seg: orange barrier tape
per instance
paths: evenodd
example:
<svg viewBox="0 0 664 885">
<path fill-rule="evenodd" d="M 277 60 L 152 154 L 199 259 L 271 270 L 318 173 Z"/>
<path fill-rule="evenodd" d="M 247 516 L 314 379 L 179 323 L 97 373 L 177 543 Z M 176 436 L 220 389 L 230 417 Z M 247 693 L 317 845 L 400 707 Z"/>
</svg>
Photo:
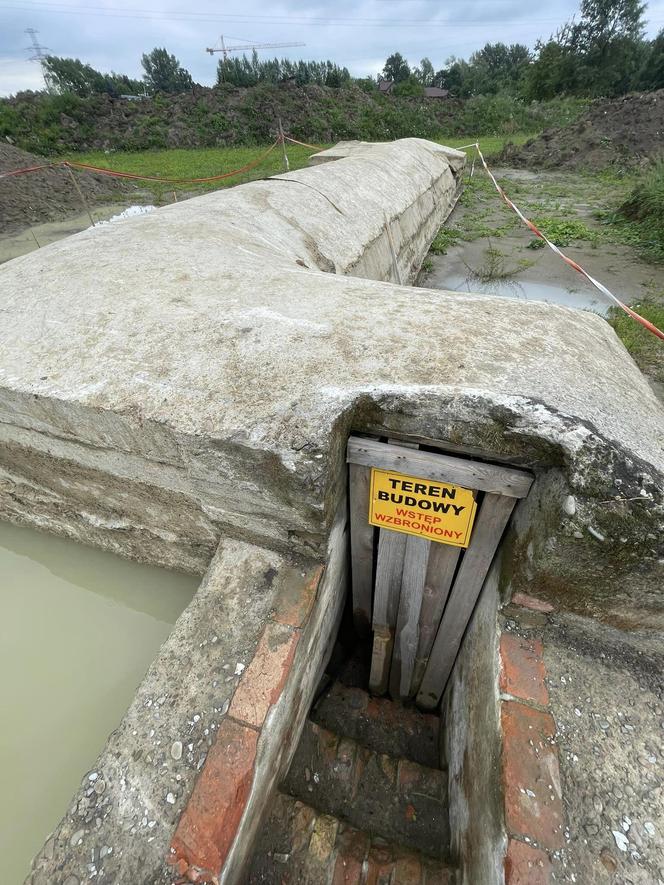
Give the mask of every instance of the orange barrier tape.
<svg viewBox="0 0 664 885">
<path fill-rule="evenodd" d="M 295 144 L 316 150 L 317 151 L 321 151 L 325 150 L 325 148 L 300 141 L 284 134 L 285 139 Z"/>
<path fill-rule="evenodd" d="M 39 165 L 31 167 L 22 168 L 17 170 L 11 170 L 6 172 L 0 173 L 0 179 L 20 175 L 44 169 L 51 168 L 62 165 L 61 161 L 56 163 L 51 163 Z"/>
<path fill-rule="evenodd" d="M 42 169 L 60 167 L 60 166 L 80 169 L 119 178 L 134 180 L 142 180 L 169 183 L 183 183 L 188 184 L 207 183 L 225 179 L 250 170 L 261 164 L 281 141 L 277 140 L 255 160 L 240 168 L 228 172 L 213 176 L 198 178 L 171 178 L 145 175 L 120 171 L 73 161 L 62 161 L 14 170 L 0 174 L 0 178 L 9 177 L 37 171 Z"/>
<path fill-rule="evenodd" d="M 242 167 L 228 172 L 213 176 L 197 178 L 171 178 L 155 176 L 150 176 L 107 169 L 102 167 L 98 167 L 88 164 L 66 161 L 63 165 L 108 175 L 114 177 L 138 180 L 154 181 L 168 183 L 187 183 L 191 184 L 212 182 L 232 177 L 250 170 L 261 164 L 280 142 L 277 140 L 262 154 L 255 160 Z"/>
<path fill-rule="evenodd" d="M 495 188 L 503 200 L 517 215 L 533 234 L 539 238 L 568 265 L 583 276 L 597 289 L 641 325 L 660 339 L 664 340 L 664 333 L 655 325 L 619 300 L 604 284 L 594 278 L 580 265 L 568 256 L 539 230 L 534 223 L 527 218 L 507 195 L 490 170 L 478 143 L 464 146 L 468 148 L 472 147 L 476 149 L 485 171 L 491 180 Z"/>
</svg>

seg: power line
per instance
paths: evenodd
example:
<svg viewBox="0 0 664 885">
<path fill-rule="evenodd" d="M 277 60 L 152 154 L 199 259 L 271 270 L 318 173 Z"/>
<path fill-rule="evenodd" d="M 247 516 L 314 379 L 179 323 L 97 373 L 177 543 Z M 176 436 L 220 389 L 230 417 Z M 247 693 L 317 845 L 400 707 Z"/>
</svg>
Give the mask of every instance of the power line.
<svg viewBox="0 0 664 885">
<path fill-rule="evenodd" d="M 269 24 L 294 24 L 329 27 L 349 27 L 368 26 L 391 27 L 395 25 L 417 27 L 424 25 L 431 27 L 484 27 L 488 24 L 503 24 L 513 26 L 527 26 L 541 24 L 554 24 L 560 22 L 560 18 L 516 20 L 506 18 L 494 19 L 462 19 L 458 17 L 449 20 L 423 19 L 338 18 L 306 17 L 271 15 L 252 15 L 232 13 L 217 14 L 213 13 L 174 11 L 167 14 L 153 10 L 122 7 L 109 8 L 88 6 L 83 8 L 64 3 L 50 4 L 41 0 L 28 0 L 30 6 L 0 3 L 0 8 L 59 14 L 88 15 L 106 18 L 123 18 L 171 21 L 222 21 L 231 19 L 238 23 L 263 22 Z"/>
</svg>

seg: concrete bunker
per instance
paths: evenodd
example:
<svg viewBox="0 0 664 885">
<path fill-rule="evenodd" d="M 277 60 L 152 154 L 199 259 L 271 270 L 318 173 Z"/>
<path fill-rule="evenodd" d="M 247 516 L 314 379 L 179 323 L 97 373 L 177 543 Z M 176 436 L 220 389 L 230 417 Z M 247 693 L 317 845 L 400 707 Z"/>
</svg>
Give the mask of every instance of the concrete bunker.
<svg viewBox="0 0 664 885">
<path fill-rule="evenodd" d="M 243 881 L 279 782 L 286 778 L 342 618 L 348 569 L 346 444 L 351 433 L 427 446 L 450 455 L 526 470 L 535 478 L 528 496 L 518 505 L 487 579 L 441 704 L 447 723 L 441 738 L 450 821 L 439 829 L 450 876 L 469 883 L 503 882 L 508 835 L 502 810 L 496 612 L 515 590 L 612 622 L 652 625 L 658 611 L 655 595 L 662 502 L 661 407 L 611 330 L 599 318 L 544 304 L 514 305 L 496 298 L 442 293 L 396 285 L 412 279 L 457 193 L 463 156 L 410 138 L 391 145 L 368 146 L 343 160 L 179 204 L 113 229 L 95 229 L 0 267 L 5 317 L 0 383 L 2 518 L 40 527 L 144 561 L 206 574 L 200 589 L 176 625 L 95 767 L 107 783 L 103 805 L 82 788 L 33 865 L 31 883 L 87 881 L 91 855 L 107 882 Z M 336 837 L 327 832 L 330 859 L 343 855 Z M 164 694 L 164 714 L 155 720 L 152 700 Z M 193 748 L 176 760 L 169 749 L 179 742 Z M 223 668 L 231 662 L 243 668 L 228 682 Z M 99 867 L 94 851 L 112 846 Z M 146 808 L 157 826 L 143 827 Z"/>
</svg>

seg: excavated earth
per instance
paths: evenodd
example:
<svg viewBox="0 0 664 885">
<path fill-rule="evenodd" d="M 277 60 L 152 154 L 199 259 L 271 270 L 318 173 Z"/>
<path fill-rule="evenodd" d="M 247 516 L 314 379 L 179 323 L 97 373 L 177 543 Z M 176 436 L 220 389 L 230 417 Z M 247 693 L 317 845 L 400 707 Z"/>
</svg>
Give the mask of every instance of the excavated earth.
<svg viewBox="0 0 664 885">
<path fill-rule="evenodd" d="M 538 170 L 560 168 L 581 170 L 644 165 L 662 154 L 662 136 L 664 132 L 664 89 L 652 92 L 634 93 L 609 101 L 604 100 L 596 102 L 573 125 L 548 129 L 519 148 L 508 144 L 501 156 L 501 162 L 507 166 L 524 167 Z"/>
<path fill-rule="evenodd" d="M 44 169 L 28 174 L 5 178 L 1 177 L 4 172 L 41 165 L 50 161 L 5 143 L 0 143 L 0 233 L 7 233 L 25 228 L 32 224 L 59 220 L 81 212 L 83 208 L 81 198 L 74 187 L 69 171 L 63 167 Z M 132 187 L 117 179 L 102 175 L 76 170 L 77 184 L 90 205 L 123 201 L 124 196 Z"/>
</svg>

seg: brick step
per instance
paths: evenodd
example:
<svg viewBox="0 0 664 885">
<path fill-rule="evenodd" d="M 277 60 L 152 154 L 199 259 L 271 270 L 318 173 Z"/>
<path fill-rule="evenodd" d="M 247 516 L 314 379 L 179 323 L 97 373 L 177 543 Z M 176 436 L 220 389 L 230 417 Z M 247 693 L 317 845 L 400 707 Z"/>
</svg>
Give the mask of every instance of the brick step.
<svg viewBox="0 0 664 885">
<path fill-rule="evenodd" d="M 414 708 L 386 698 L 372 698 L 364 689 L 344 685 L 338 681 L 332 683 L 319 699 L 310 715 L 313 721 L 336 734 L 350 738 L 377 752 L 387 754 L 397 758 L 405 758 L 430 768 L 438 768 L 440 760 L 439 741 L 440 720 L 437 716 L 423 713 Z"/>
<path fill-rule="evenodd" d="M 455 872 L 445 864 L 399 846 L 390 845 L 331 816 L 319 813 L 309 805 L 279 792 L 276 797 L 253 856 L 246 881 L 247 885 L 337 885 L 455 885 Z"/>
<path fill-rule="evenodd" d="M 341 737 L 307 719 L 292 765 L 282 785 L 283 791 L 313 807 L 320 812 L 341 820 L 374 837 L 379 837 L 437 859 L 446 859 L 449 854 L 449 827 L 446 772 L 423 766 L 409 760 L 374 752 L 350 738 Z"/>
</svg>

